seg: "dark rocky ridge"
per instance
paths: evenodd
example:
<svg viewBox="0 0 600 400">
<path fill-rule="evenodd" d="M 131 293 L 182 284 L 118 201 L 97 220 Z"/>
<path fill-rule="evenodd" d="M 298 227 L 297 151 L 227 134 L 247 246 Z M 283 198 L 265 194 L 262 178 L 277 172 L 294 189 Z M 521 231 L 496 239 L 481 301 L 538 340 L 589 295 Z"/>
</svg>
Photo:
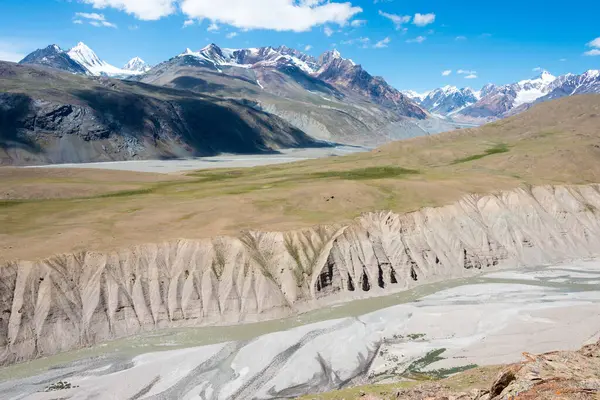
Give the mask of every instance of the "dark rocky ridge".
<svg viewBox="0 0 600 400">
<path fill-rule="evenodd" d="M 274 152 L 277 148 L 319 145 L 313 139 L 276 116 L 266 113 L 240 101 L 226 100 L 180 90 L 157 87 L 140 83 L 100 78 L 88 78 L 39 67 L 0 63 L 0 164 L 15 164 L 59 163 L 183 157 L 187 156 L 212 155 L 222 152 L 245 153 Z"/>
</svg>

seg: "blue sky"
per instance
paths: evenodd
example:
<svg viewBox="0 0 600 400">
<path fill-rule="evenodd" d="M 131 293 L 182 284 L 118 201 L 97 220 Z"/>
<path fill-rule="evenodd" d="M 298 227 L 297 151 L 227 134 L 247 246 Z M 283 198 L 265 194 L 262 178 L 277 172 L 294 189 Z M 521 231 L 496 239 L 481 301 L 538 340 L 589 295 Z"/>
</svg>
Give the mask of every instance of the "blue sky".
<svg viewBox="0 0 600 400">
<path fill-rule="evenodd" d="M 0 0 L 0 59 L 14 59 L 35 49 L 54 43 L 66 49 L 82 40 L 109 63 L 121 66 L 134 56 L 139 56 L 152 64 L 168 59 L 189 47 L 196 50 L 212 42 L 224 47 L 250 47 L 286 45 L 300 49 L 308 48 L 307 53 L 317 56 L 324 51 L 337 48 L 343 56 L 363 65 L 372 74 L 382 76 L 398 89 L 426 90 L 445 85 L 470 86 L 476 89 L 489 82 L 501 84 L 531 77 L 539 66 L 557 75 L 568 72 L 581 73 L 586 69 L 600 69 L 600 39 L 594 42 L 600 35 L 600 1 L 579 1 L 576 7 L 565 7 L 564 2 L 529 0 L 494 2 L 466 0 L 458 3 L 445 0 L 347 0 L 154 0 Z M 442 71 L 451 71 L 446 77 Z"/>
</svg>

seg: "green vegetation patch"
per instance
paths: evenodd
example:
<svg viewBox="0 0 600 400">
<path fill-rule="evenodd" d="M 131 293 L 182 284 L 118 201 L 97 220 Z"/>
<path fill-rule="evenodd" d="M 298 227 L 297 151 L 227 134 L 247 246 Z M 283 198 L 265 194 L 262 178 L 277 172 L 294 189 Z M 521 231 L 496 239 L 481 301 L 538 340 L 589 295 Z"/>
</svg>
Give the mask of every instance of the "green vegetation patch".
<svg viewBox="0 0 600 400">
<path fill-rule="evenodd" d="M 466 371 L 478 367 L 474 364 L 451 368 L 445 368 L 434 370 L 425 370 L 428 366 L 445 358 L 440 356 L 446 351 L 445 347 L 440 349 L 436 349 L 429 352 L 424 356 L 412 362 L 401 376 L 402 376 L 408 379 L 419 380 L 438 380 L 446 378 L 451 375 Z"/>
<path fill-rule="evenodd" d="M 4 208 L 8 208 L 16 206 L 25 202 L 22 200 L 0 200 L 0 209 Z"/>
<path fill-rule="evenodd" d="M 379 166 L 377 167 L 370 167 L 345 171 L 330 171 L 314 173 L 311 176 L 318 178 L 335 178 L 347 180 L 371 180 L 376 179 L 397 178 L 411 175 L 420 174 L 418 170 L 409 169 L 395 166 Z"/>
<path fill-rule="evenodd" d="M 494 146 L 486 150 L 484 153 L 472 155 L 467 157 L 454 160 L 451 164 L 456 164 L 468 162 L 480 159 L 491 155 L 505 153 L 509 151 L 508 145 L 501 143 Z"/>
<path fill-rule="evenodd" d="M 244 171 L 238 170 L 232 171 L 222 171 L 208 172 L 204 171 L 194 172 L 186 175 L 200 178 L 202 182 L 216 182 L 226 180 L 233 179 L 241 177 L 245 175 Z"/>
<path fill-rule="evenodd" d="M 97 196 L 93 196 L 85 199 L 106 198 L 130 197 L 132 196 L 150 194 L 156 189 L 152 187 L 150 188 L 139 189 L 133 190 L 127 190 L 121 191 L 102 194 Z"/>
</svg>

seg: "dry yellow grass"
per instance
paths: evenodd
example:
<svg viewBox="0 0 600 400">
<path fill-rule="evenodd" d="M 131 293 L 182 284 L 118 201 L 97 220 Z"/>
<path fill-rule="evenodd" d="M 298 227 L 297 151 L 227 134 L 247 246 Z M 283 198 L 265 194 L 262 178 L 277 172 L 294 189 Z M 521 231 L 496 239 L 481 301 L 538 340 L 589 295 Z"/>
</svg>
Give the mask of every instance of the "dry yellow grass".
<svg viewBox="0 0 600 400">
<path fill-rule="evenodd" d="M 481 127 L 393 143 L 368 153 L 282 165 L 236 170 L 216 170 L 177 175 L 165 175 L 89 170 L 0 169 L 0 263 L 13 259 L 38 259 L 58 253 L 82 250 L 103 250 L 141 243 L 161 241 L 185 237 L 191 239 L 226 234 L 235 234 L 244 229 L 285 230 L 322 223 L 336 223 L 351 219 L 363 212 L 385 209 L 401 212 L 450 203 L 471 192 L 482 193 L 524 185 L 600 183 L 600 95 L 570 97 L 542 104 L 521 115 Z"/>
</svg>

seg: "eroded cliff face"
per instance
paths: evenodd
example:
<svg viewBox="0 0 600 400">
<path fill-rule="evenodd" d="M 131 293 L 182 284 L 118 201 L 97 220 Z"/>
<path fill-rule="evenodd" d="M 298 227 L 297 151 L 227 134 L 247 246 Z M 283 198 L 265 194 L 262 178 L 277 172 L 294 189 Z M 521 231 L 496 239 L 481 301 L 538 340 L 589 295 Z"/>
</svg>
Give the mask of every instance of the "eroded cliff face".
<svg viewBox="0 0 600 400">
<path fill-rule="evenodd" d="M 388 212 L 366 214 L 346 226 L 322 226 L 314 229 L 288 232 L 248 232 L 236 237 L 222 237 L 204 240 L 181 240 L 165 243 L 144 245 L 113 252 L 62 255 L 36 262 L 16 261 L 0 268 L 0 363 L 8 364 L 94 344 L 106 340 L 160 328 L 248 322 L 281 317 L 318 307 L 328 302 L 398 291 L 417 284 L 467 275 L 505 263 L 533 265 L 600 254 L 600 186 L 590 185 L 575 187 L 538 187 L 482 196 L 471 195 L 452 205 L 400 215 Z"/>
</svg>

